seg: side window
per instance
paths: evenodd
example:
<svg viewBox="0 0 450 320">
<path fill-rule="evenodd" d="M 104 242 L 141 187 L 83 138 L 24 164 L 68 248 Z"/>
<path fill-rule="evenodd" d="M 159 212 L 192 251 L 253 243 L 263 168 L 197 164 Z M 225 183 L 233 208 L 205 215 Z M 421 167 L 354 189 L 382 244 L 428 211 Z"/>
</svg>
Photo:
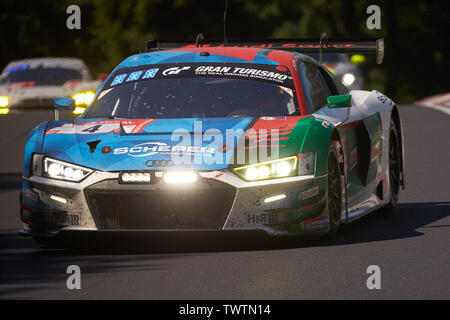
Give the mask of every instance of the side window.
<svg viewBox="0 0 450 320">
<path fill-rule="evenodd" d="M 332 96 L 333 95 L 339 95 L 339 92 L 336 86 L 331 77 L 322 67 L 318 67 L 318 69 L 328 88 Z"/>
<path fill-rule="evenodd" d="M 313 112 L 321 108 L 327 104 L 327 98 L 330 94 L 329 90 L 315 65 L 307 62 L 302 62 L 299 66 L 299 73 L 305 97 L 310 108 L 312 113 Z"/>
<path fill-rule="evenodd" d="M 347 87 L 338 79 L 334 76 L 330 74 L 330 72 L 319 66 L 319 70 L 329 89 L 332 95 L 337 95 L 348 94 L 349 91 Z"/>
</svg>

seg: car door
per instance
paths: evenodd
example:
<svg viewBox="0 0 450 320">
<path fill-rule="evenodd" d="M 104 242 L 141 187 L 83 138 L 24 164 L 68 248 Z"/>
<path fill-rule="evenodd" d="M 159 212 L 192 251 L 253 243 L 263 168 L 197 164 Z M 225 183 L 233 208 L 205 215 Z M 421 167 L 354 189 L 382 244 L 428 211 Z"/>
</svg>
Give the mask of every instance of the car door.
<svg viewBox="0 0 450 320">
<path fill-rule="evenodd" d="M 356 103 L 352 103 L 349 119 L 337 125 L 337 128 L 340 134 L 345 161 L 345 169 L 347 184 L 347 195 L 349 212 L 358 209 L 365 201 L 369 201 L 375 192 L 381 198 L 383 193 L 378 184 L 378 176 L 381 171 L 381 159 L 382 135 L 381 118 L 379 113 L 369 113 L 362 111 Z M 332 95 L 343 94 L 349 94 L 348 89 L 342 85 L 338 79 L 334 77 L 326 70 L 322 66 L 317 66 L 317 70 L 328 87 Z"/>
<path fill-rule="evenodd" d="M 373 182 L 380 171 L 381 156 L 379 158 L 381 145 L 381 120 L 379 114 L 366 114 L 360 110 L 353 100 L 349 115 L 346 109 L 329 109 L 326 103 L 326 96 L 333 95 L 349 94 L 348 88 L 321 66 L 314 63 L 304 61 L 299 66 L 299 71 L 302 82 L 305 98 L 311 113 L 315 116 L 322 118 L 334 124 L 338 130 L 341 140 L 341 144 L 344 157 L 344 172 L 346 183 L 347 201 L 349 211 L 368 199 L 373 193 Z"/>
</svg>

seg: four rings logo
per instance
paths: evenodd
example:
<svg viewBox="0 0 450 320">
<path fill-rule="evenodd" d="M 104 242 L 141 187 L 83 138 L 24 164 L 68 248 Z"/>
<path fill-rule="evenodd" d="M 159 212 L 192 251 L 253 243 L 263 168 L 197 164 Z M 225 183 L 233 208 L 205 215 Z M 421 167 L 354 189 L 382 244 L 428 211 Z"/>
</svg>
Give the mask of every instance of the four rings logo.
<svg viewBox="0 0 450 320">
<path fill-rule="evenodd" d="M 169 68 L 163 71 L 162 73 L 164 76 L 171 75 L 179 74 L 181 71 L 185 70 L 189 70 L 190 68 L 190 66 L 186 66 L 184 67 L 175 67 Z"/>
<path fill-rule="evenodd" d="M 174 165 L 171 160 L 149 160 L 144 164 L 148 167 L 170 167 Z"/>
</svg>

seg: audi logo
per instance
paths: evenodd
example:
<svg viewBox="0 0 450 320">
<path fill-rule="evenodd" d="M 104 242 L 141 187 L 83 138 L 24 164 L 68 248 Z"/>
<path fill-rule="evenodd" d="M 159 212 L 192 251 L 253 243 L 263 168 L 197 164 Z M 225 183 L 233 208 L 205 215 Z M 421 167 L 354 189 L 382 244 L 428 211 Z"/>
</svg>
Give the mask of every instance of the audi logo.
<svg viewBox="0 0 450 320">
<path fill-rule="evenodd" d="M 173 164 L 171 160 L 149 160 L 145 162 L 145 165 L 148 167 L 168 167 L 173 166 Z"/>
</svg>

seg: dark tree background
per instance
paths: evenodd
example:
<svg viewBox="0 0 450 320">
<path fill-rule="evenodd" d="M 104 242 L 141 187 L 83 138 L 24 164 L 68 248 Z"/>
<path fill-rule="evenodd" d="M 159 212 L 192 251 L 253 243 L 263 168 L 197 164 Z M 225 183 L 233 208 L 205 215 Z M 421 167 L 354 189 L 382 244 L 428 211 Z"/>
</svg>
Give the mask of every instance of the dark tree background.
<svg viewBox="0 0 450 320">
<path fill-rule="evenodd" d="M 318 37 L 324 30 L 331 37 L 385 37 L 385 62 L 380 66 L 376 65 L 370 56 L 363 67 L 368 87 L 383 91 L 400 103 L 407 103 L 429 95 L 449 91 L 449 41 L 448 35 L 450 18 L 449 1 L 416 0 L 404 1 L 386 0 L 382 1 L 346 0 L 337 1 L 323 0 L 228 0 L 228 38 L 258 37 Z M 0 0 L 0 67 L 4 67 L 9 61 L 23 58 L 49 56 L 76 56 L 86 60 L 93 73 L 109 72 L 124 58 L 138 51 L 138 42 L 143 48 L 147 39 L 194 39 L 196 33 L 202 32 L 209 38 L 221 38 L 223 33 L 223 13 L 225 0 L 30 0 Z M 66 25 L 66 9 L 71 3 L 81 7 L 81 30 L 67 30 Z M 368 30 L 366 26 L 366 8 L 374 3 L 381 8 L 381 30 Z"/>
</svg>

